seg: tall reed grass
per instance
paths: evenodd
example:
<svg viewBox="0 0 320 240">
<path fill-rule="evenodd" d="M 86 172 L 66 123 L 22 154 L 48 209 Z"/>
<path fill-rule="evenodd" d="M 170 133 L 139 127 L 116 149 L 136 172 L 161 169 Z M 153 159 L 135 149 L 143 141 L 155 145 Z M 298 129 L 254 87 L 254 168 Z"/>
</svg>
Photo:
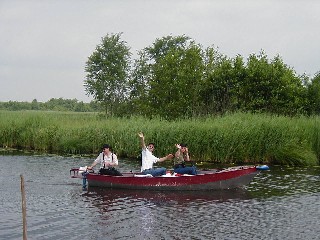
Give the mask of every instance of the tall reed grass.
<svg viewBox="0 0 320 240">
<path fill-rule="evenodd" d="M 217 117 L 181 120 L 172 122 L 159 119 L 148 119 L 140 117 L 134 117 L 126 119 L 114 118 L 106 118 L 97 114 L 89 113 L 22 111 L 16 112 L 0 111 L 0 145 L 4 148 L 14 148 L 61 154 L 97 154 L 104 143 L 108 143 L 112 145 L 115 152 L 121 157 L 138 158 L 140 154 L 139 138 L 137 134 L 140 130 L 145 133 L 146 141 L 156 143 L 156 156 L 162 156 L 176 151 L 174 144 L 183 142 L 188 144 L 192 159 L 197 162 L 210 162 L 226 164 L 261 163 L 289 165 L 314 165 L 319 164 L 320 154 L 320 117 L 300 117 L 292 118 L 259 114 L 238 113 Z"/>
</svg>

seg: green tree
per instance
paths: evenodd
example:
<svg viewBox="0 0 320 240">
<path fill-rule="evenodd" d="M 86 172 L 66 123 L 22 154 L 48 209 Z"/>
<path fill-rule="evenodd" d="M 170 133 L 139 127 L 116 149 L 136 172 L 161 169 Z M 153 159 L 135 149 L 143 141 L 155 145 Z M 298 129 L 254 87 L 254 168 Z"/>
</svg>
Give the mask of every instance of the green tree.
<svg viewBox="0 0 320 240">
<path fill-rule="evenodd" d="M 306 99 L 306 90 L 302 83 L 302 81 L 296 74 L 293 69 L 289 68 L 278 55 L 270 62 L 263 51 L 259 55 L 251 54 L 248 59 L 244 78 L 240 85 L 241 90 L 240 94 L 241 104 L 241 110 L 256 112 L 266 112 L 280 114 L 293 115 L 299 113 L 303 113 Z"/>
<path fill-rule="evenodd" d="M 40 109 L 39 104 L 37 100 L 38 99 L 33 99 L 32 103 L 31 104 L 31 109 L 34 110 L 39 110 Z"/>
<path fill-rule="evenodd" d="M 172 119 L 180 117 L 189 116 L 196 114 L 198 108 L 199 82 L 201 81 L 203 70 L 201 47 L 188 37 L 184 36 L 169 36 L 158 39 L 151 46 L 146 48 L 139 53 L 140 59 L 136 63 L 134 72 L 135 96 L 139 96 L 143 101 L 137 102 L 146 110 L 146 115 L 157 115 L 168 119 Z"/>
<path fill-rule="evenodd" d="M 270 98 L 271 90 L 269 70 L 269 65 L 267 56 L 263 52 L 258 55 L 252 54 L 248 57 L 245 77 L 242 82 L 242 87 L 243 91 L 241 91 L 242 109 L 246 111 L 265 111 L 268 105 L 268 101 Z"/>
<path fill-rule="evenodd" d="M 320 72 L 317 72 L 310 82 L 307 87 L 308 91 L 308 96 L 309 104 L 308 109 L 309 114 L 315 114 L 319 115 L 320 113 Z"/>
<path fill-rule="evenodd" d="M 269 67 L 271 72 L 270 76 L 271 88 L 272 88 L 271 92 L 270 107 L 268 108 L 268 112 L 287 115 L 304 114 L 307 98 L 307 89 L 304 85 L 303 77 L 298 76 L 294 70 L 286 65 L 280 57 L 281 56 L 276 56 L 271 62 Z"/>
<path fill-rule="evenodd" d="M 132 77 L 130 81 L 130 89 L 129 104 L 129 112 L 139 115 L 148 115 L 152 114 L 152 110 L 148 109 L 148 96 L 150 88 L 148 79 L 151 79 L 151 64 L 147 63 L 146 51 L 139 51 L 139 58 L 135 60 L 132 73 Z"/>
<path fill-rule="evenodd" d="M 126 100 L 128 96 L 129 83 L 130 61 L 131 54 L 126 42 L 122 41 L 121 38 L 122 33 L 108 35 L 102 38 L 102 42 L 96 48 L 86 63 L 85 70 L 87 74 L 86 79 L 84 84 L 87 95 L 92 95 L 95 100 L 103 105 L 107 115 L 112 115 L 117 114 L 122 105 Z"/>
<path fill-rule="evenodd" d="M 223 113 L 236 110 L 237 106 L 238 84 L 237 85 L 238 79 L 237 72 L 235 72 L 235 69 L 241 73 L 243 67 L 243 63 L 242 58 L 238 57 L 234 60 L 230 59 L 218 52 L 218 50 L 212 47 L 208 47 L 205 52 L 205 69 L 203 77 L 203 82 L 201 92 L 201 98 L 206 114 Z"/>
</svg>

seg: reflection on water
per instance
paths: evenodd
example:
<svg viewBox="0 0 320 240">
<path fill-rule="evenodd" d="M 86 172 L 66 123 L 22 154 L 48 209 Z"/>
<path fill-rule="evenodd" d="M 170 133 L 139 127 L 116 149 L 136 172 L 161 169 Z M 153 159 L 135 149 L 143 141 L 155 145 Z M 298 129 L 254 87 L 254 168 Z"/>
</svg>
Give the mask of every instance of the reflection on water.
<svg viewBox="0 0 320 240">
<path fill-rule="evenodd" d="M 23 174 L 26 181 L 28 239 L 318 239 L 318 217 L 320 213 L 320 168 L 292 168 L 272 166 L 270 171 L 263 172 L 254 178 L 253 182 L 244 189 L 225 191 L 178 192 L 104 189 L 92 188 L 87 192 L 82 191 L 80 179 L 69 178 L 69 169 L 76 166 L 83 166 L 91 163 L 93 159 L 80 159 L 55 156 L 0 156 L 1 169 L 0 180 L 0 204 L 0 239 L 22 239 L 22 227 L 20 181 L 19 175 Z M 121 171 L 139 169 L 138 162 L 132 162 L 128 160 L 121 160 Z"/>
<path fill-rule="evenodd" d="M 142 201 L 146 203 L 151 202 L 158 205 L 165 204 L 187 204 L 191 202 L 200 201 L 211 201 L 222 202 L 232 200 L 240 199 L 245 200 L 250 198 L 249 192 L 244 189 L 238 189 L 230 191 L 229 190 L 217 191 L 182 191 L 178 192 L 172 191 L 160 191 L 134 190 L 112 189 L 91 188 L 88 192 L 84 193 L 82 196 L 92 200 L 93 202 L 97 200 L 101 203 L 101 201 L 106 202 L 120 201 L 124 199 L 133 201 L 137 200 Z"/>
</svg>

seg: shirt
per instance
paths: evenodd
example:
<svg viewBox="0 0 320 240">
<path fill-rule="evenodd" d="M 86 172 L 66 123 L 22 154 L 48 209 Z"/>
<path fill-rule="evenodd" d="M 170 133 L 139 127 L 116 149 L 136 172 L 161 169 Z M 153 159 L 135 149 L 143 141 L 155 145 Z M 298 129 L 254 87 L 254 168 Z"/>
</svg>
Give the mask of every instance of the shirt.
<svg viewBox="0 0 320 240">
<path fill-rule="evenodd" d="M 117 156 L 113 153 L 112 153 L 108 156 L 103 154 L 105 153 L 101 152 L 98 156 L 95 161 L 97 163 L 101 163 L 100 168 L 103 168 L 105 163 L 109 162 L 110 163 L 116 163 L 114 164 L 118 165 L 118 161 Z M 107 165 L 106 166 L 107 168 Z"/>
<path fill-rule="evenodd" d="M 181 151 L 179 156 L 174 158 L 174 163 L 175 165 L 179 164 L 183 164 L 185 162 L 186 154 L 187 153 L 181 153 Z"/>
<path fill-rule="evenodd" d="M 147 169 L 153 168 L 153 164 L 159 161 L 159 158 L 155 157 L 147 148 L 143 148 L 142 151 L 142 161 L 141 172 Z"/>
</svg>

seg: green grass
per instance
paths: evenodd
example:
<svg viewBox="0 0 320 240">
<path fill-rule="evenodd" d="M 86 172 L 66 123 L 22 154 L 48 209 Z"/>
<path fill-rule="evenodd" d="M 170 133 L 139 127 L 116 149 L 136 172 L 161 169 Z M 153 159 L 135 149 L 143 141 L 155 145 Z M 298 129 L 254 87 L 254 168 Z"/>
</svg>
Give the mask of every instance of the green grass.
<svg viewBox="0 0 320 240">
<path fill-rule="evenodd" d="M 262 163 L 288 165 L 319 165 L 320 151 L 320 117 L 298 117 L 294 118 L 270 116 L 263 114 L 248 114 L 240 113 L 232 114 L 221 117 L 211 117 L 176 121 L 172 122 L 159 119 L 148 119 L 140 117 L 133 117 L 129 119 L 113 118 L 108 118 L 92 113 L 54 112 L 28 111 L 0 111 L 0 145 L 4 148 L 11 148 L 61 154 L 97 154 L 104 143 L 108 143 L 112 145 L 116 153 L 121 157 L 137 158 L 140 154 L 139 140 L 137 133 L 143 130 L 147 142 L 156 142 L 156 155 L 160 156 L 175 152 L 174 144 L 183 142 L 188 144 L 192 159 L 198 162 L 210 162 L 226 164 Z"/>
</svg>

